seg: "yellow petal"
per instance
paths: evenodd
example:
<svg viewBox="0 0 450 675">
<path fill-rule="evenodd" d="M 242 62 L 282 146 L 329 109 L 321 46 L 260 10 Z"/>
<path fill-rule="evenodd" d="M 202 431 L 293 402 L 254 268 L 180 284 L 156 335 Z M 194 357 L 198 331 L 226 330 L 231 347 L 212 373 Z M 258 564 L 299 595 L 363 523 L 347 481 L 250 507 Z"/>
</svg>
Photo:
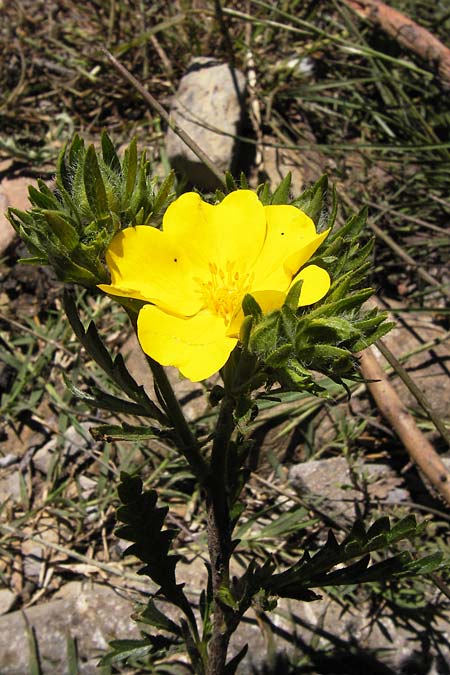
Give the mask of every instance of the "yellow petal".
<svg viewBox="0 0 450 675">
<path fill-rule="evenodd" d="M 303 282 L 301 289 L 298 305 L 300 307 L 310 305 L 317 302 L 323 298 L 329 290 L 331 282 L 330 277 L 327 271 L 315 265 L 309 265 L 301 270 L 292 281 L 292 285 L 302 278 Z"/>
<path fill-rule="evenodd" d="M 181 318 L 167 313 L 152 305 L 146 305 L 141 310 L 138 317 L 138 337 L 143 350 L 147 354 L 162 365 L 171 365 L 177 367 L 184 376 L 193 381 L 203 380 L 217 372 L 226 362 L 231 352 L 237 343 L 237 339 L 225 336 L 225 325 L 223 320 L 205 310 L 190 318 Z"/>
<path fill-rule="evenodd" d="M 310 241 L 287 258 L 284 263 L 285 270 L 291 274 L 291 275 L 296 273 L 313 255 L 328 235 L 331 228 L 330 228 L 325 231 L 317 235 Z"/>
<path fill-rule="evenodd" d="M 291 205 L 265 206 L 267 225 L 267 234 L 263 248 L 254 268 L 255 278 L 252 285 L 255 291 L 270 288 L 285 292 L 293 275 L 311 256 L 327 236 L 328 231 L 317 236 L 313 220 L 299 209 Z"/>
<path fill-rule="evenodd" d="M 124 230 L 114 237 L 106 253 L 106 261 L 111 273 L 111 284 L 98 285 L 100 289 L 113 295 L 124 296 L 151 302 L 174 313 L 188 316 L 197 313 L 203 304 L 191 271 L 192 267 L 181 245 L 177 245 L 164 233 L 150 226 L 136 226 Z"/>
<path fill-rule="evenodd" d="M 194 266 L 201 268 L 209 275 L 210 265 L 214 264 L 220 269 L 226 270 L 227 263 L 232 263 L 244 274 L 253 264 L 260 252 L 266 235 L 266 226 L 264 209 L 256 194 L 248 190 L 237 190 L 226 196 L 219 205 L 211 205 L 201 200 L 199 195 L 192 192 L 183 194 L 168 207 L 163 220 L 163 229 L 174 241 L 182 242 L 183 250 Z"/>
</svg>

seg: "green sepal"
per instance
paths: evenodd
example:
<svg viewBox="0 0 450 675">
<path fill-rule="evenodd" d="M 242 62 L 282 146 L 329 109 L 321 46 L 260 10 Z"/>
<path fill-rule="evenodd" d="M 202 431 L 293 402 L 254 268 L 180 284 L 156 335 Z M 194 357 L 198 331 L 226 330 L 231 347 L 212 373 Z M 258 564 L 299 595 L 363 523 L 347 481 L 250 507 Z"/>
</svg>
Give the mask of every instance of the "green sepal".
<svg viewBox="0 0 450 675">
<path fill-rule="evenodd" d="M 265 358 L 265 362 L 267 366 L 274 368 L 280 368 L 286 365 L 293 353 L 293 346 L 291 343 L 287 343 L 275 349 L 273 352 L 268 353 Z"/>
<path fill-rule="evenodd" d="M 300 279 L 294 283 L 289 290 L 285 299 L 283 306 L 287 307 L 294 311 L 298 308 L 298 304 L 300 296 L 302 285 L 303 287 L 303 279 Z"/>
<path fill-rule="evenodd" d="M 53 233 L 57 236 L 61 243 L 67 251 L 71 252 L 76 248 L 79 243 L 79 236 L 76 227 L 69 221 L 68 217 L 63 217 L 58 211 L 44 210 L 42 212 Z"/>
<path fill-rule="evenodd" d="M 270 203 L 273 205 L 280 205 L 287 204 L 289 200 L 289 195 L 291 186 L 292 178 L 291 172 L 288 172 L 286 176 L 282 180 L 273 193 Z"/>
<path fill-rule="evenodd" d="M 123 182 L 123 189 L 121 197 L 122 204 L 129 204 L 133 193 L 136 180 L 138 163 L 137 150 L 137 140 L 134 138 L 127 149 L 125 150 L 122 168 L 124 181 Z"/>
<path fill-rule="evenodd" d="M 266 182 L 258 187 L 257 191 L 258 197 L 261 202 L 264 206 L 270 205 L 272 196 L 271 194 L 269 182 L 267 180 Z"/>
<path fill-rule="evenodd" d="M 110 138 L 104 129 L 101 136 L 101 142 L 102 154 L 103 160 L 106 166 L 109 167 L 112 171 L 120 174 L 122 170 L 120 161 L 114 146 Z"/>
<path fill-rule="evenodd" d="M 257 302 L 252 295 L 247 293 L 244 297 L 242 301 L 242 309 L 245 316 L 253 316 L 256 320 L 260 319 L 262 315 L 262 311 L 260 306 Z"/>
<path fill-rule="evenodd" d="M 308 215 L 318 227 L 324 210 L 324 205 L 328 188 L 328 179 L 326 175 L 323 175 L 312 187 L 308 189 L 299 197 L 291 202 L 295 206 Z"/>
<path fill-rule="evenodd" d="M 102 217 L 108 214 L 109 210 L 108 205 L 108 201 L 105 187 L 94 146 L 90 145 L 87 149 L 83 167 L 83 179 L 87 200 L 92 211 L 97 217 Z"/>
</svg>

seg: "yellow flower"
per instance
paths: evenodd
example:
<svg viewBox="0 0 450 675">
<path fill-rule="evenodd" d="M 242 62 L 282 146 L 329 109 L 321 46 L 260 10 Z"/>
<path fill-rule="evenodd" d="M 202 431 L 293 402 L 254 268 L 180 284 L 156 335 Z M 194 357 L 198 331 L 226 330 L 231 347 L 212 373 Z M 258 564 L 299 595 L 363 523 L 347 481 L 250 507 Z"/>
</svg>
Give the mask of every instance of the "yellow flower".
<svg viewBox="0 0 450 675">
<path fill-rule="evenodd" d="M 176 366 L 184 376 L 194 381 L 205 379 L 220 369 L 237 343 L 243 316 L 241 305 L 244 295 L 250 292 L 265 313 L 281 307 L 292 284 L 303 279 L 298 306 L 310 305 L 321 299 L 331 286 L 327 271 L 315 265 L 303 267 L 326 237 L 329 230 L 317 235 L 312 219 L 292 205 L 263 206 L 255 193 L 248 190 L 238 190 L 231 193 L 218 205 L 209 205 L 193 192 L 185 193 L 169 206 L 164 216 L 162 230 L 147 226 L 138 226 L 125 229 L 114 238 L 105 256 L 111 273 L 111 285 L 101 284 L 99 288 L 112 295 L 130 297 L 148 302 L 139 312 L 137 328 L 139 341 L 145 353 L 161 364 Z"/>
</svg>

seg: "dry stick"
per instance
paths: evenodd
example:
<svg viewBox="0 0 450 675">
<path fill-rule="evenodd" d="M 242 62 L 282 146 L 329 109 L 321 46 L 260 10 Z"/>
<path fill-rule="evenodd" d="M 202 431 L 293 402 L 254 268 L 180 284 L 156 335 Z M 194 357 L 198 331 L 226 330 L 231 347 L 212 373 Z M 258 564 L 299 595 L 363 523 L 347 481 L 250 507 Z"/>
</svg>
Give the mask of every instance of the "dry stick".
<svg viewBox="0 0 450 675">
<path fill-rule="evenodd" d="M 450 506 L 450 473 L 430 443 L 419 429 L 413 417 L 407 410 L 385 375 L 375 356 L 372 348 L 367 348 L 360 356 L 360 364 L 362 372 L 367 381 L 367 386 L 377 404 L 378 409 L 393 427 L 413 461 L 419 467 L 430 482 L 439 492 Z"/>
<path fill-rule="evenodd" d="M 171 120 L 170 116 L 167 112 L 161 105 L 141 84 L 107 49 L 101 48 L 108 60 L 122 77 L 122 78 L 128 82 L 138 91 L 149 106 L 154 109 L 167 124 L 208 168 L 215 176 L 222 185 L 226 187 L 225 179 L 223 175 L 210 159 L 197 144 L 184 130 Z"/>
<path fill-rule="evenodd" d="M 420 405 L 432 421 L 443 439 L 450 448 L 450 433 L 440 416 L 436 413 L 428 400 L 406 370 L 400 363 L 395 356 L 381 340 L 378 340 L 376 345 L 385 358 L 394 369 Z"/>
<path fill-rule="evenodd" d="M 439 41 L 434 35 L 407 16 L 390 7 L 380 0 L 344 0 L 345 4 L 355 11 L 358 16 L 379 26 L 403 46 L 416 54 L 437 69 L 442 84 L 446 89 L 450 88 L 450 49 Z"/>
</svg>

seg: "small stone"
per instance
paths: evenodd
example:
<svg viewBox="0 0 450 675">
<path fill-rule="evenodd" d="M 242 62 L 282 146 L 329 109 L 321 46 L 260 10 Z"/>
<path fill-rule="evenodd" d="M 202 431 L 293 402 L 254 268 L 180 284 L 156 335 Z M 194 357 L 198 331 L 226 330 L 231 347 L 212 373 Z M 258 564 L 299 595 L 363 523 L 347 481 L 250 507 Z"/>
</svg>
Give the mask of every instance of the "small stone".
<svg viewBox="0 0 450 675">
<path fill-rule="evenodd" d="M 9 453 L 4 456 L 0 458 L 0 468 L 6 468 L 16 463 L 20 460 L 19 456 L 13 453 Z"/>
<path fill-rule="evenodd" d="M 243 73 L 210 57 L 199 57 L 192 60 L 187 72 L 181 80 L 170 111 L 172 121 L 184 130 L 199 146 L 220 171 L 233 170 L 237 157 L 237 146 L 234 136 L 239 133 L 243 112 L 242 101 L 246 83 Z M 168 156 L 174 169 L 187 177 L 189 184 L 205 190 L 213 190 L 221 186 L 217 178 L 170 128 L 165 139 Z"/>
<path fill-rule="evenodd" d="M 88 499 L 94 492 L 97 485 L 96 481 L 84 475 L 80 475 L 78 480 L 81 488 L 81 497 L 84 499 Z"/>
<path fill-rule="evenodd" d="M 0 502 L 10 499 L 14 501 L 20 501 L 20 479 L 19 472 L 15 470 L 15 472 L 1 479 L 0 480 Z"/>
<path fill-rule="evenodd" d="M 55 437 L 53 437 L 33 454 L 33 463 L 36 469 L 37 469 L 46 476 L 49 471 L 51 464 L 52 460 L 52 456 L 57 445 L 57 441 Z"/>
<path fill-rule="evenodd" d="M 11 610 L 16 602 L 17 598 L 17 595 L 8 589 L 4 588 L 5 589 L 0 589 L 0 615 L 5 614 Z"/>
<path fill-rule="evenodd" d="M 86 435 L 86 437 L 77 429 L 73 426 L 69 427 L 64 434 L 64 451 L 61 457 L 62 460 L 73 457 L 82 451 L 92 443 L 89 436 L 89 424 L 81 425 Z M 36 468 L 46 476 L 50 469 L 54 453 L 57 446 L 57 439 L 53 437 L 33 454 L 33 463 Z"/>
<path fill-rule="evenodd" d="M 9 206 L 26 211 L 31 207 L 28 197 L 28 186 L 35 182 L 24 176 L 10 178 L 5 178 L 0 184 L 0 256 L 6 251 L 15 240 L 17 236 L 15 230 L 6 218 L 5 212 Z"/>
</svg>

